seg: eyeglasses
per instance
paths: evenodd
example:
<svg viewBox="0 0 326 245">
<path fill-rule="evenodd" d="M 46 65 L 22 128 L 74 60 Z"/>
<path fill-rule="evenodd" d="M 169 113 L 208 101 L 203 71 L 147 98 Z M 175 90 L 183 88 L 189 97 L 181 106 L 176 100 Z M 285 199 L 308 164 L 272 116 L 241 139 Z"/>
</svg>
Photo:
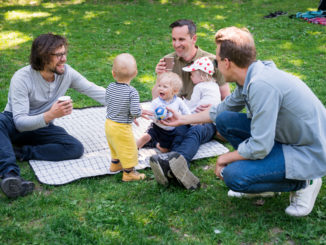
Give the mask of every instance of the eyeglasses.
<svg viewBox="0 0 326 245">
<path fill-rule="evenodd" d="M 64 53 L 56 53 L 50 54 L 57 57 L 57 59 L 61 59 L 60 60 L 64 57 L 62 56 L 67 56 L 67 52 L 62 52 Z"/>
</svg>

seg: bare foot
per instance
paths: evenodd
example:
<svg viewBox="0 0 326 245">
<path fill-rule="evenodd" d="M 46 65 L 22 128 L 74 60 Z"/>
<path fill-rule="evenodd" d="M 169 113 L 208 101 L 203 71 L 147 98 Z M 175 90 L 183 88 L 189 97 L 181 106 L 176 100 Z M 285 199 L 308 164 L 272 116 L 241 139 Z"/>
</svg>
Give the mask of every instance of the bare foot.
<svg viewBox="0 0 326 245">
<path fill-rule="evenodd" d="M 156 146 L 162 153 L 166 153 L 170 151 L 168 150 L 170 149 L 166 148 L 161 147 L 159 143 L 158 142 Z"/>
</svg>

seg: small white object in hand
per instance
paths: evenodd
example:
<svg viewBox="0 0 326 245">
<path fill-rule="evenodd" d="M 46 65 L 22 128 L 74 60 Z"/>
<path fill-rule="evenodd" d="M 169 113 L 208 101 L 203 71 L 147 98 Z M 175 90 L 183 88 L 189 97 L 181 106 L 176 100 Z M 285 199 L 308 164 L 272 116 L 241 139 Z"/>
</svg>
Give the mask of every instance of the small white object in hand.
<svg viewBox="0 0 326 245">
<path fill-rule="evenodd" d="M 72 98 L 69 96 L 62 96 L 58 98 L 58 101 L 62 102 L 65 101 L 69 100 Z"/>
</svg>

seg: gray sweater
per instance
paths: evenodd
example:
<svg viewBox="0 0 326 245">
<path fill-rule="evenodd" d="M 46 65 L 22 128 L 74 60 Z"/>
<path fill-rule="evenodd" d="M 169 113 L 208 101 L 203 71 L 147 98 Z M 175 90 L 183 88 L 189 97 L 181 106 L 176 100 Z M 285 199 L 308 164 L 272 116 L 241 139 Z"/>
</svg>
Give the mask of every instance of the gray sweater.
<svg viewBox="0 0 326 245">
<path fill-rule="evenodd" d="M 286 178 L 302 180 L 313 179 L 324 176 L 326 172 L 326 111 L 324 106 L 305 83 L 298 78 L 276 68 L 274 62 L 267 62 L 257 61 L 250 65 L 247 74 L 245 82 L 243 87 L 237 86 L 234 92 L 223 101 L 220 105 L 211 107 L 210 116 L 213 121 L 222 111 L 239 111 L 246 106 L 248 117 L 252 119 L 251 124 L 251 137 L 240 144 L 238 148 L 239 154 L 248 159 L 263 159 L 270 153 L 275 141 L 282 143 L 285 160 L 286 174 Z"/>
<path fill-rule="evenodd" d="M 44 80 L 39 71 L 34 70 L 30 65 L 22 68 L 15 73 L 11 80 L 8 96 L 8 101 L 5 110 L 13 113 L 14 122 L 17 129 L 19 132 L 35 130 L 47 126 L 44 120 L 44 112 L 48 111 L 56 100 L 61 96 L 65 95 L 66 92 L 70 87 L 94 99 L 103 105 L 105 105 L 105 89 L 89 81 L 66 63 L 64 74 L 60 75 L 55 74 L 55 80 L 52 82 L 48 82 Z"/>
</svg>

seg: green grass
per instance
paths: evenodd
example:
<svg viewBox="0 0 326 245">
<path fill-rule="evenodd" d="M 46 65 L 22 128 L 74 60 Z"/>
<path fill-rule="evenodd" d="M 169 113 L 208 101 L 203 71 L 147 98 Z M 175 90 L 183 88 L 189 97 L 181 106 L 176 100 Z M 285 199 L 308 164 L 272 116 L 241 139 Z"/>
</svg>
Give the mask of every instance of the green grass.
<svg viewBox="0 0 326 245">
<path fill-rule="evenodd" d="M 36 182 L 36 190 L 31 196 L 10 200 L 0 193 L 0 240 L 2 244 L 326 244 L 326 190 L 322 188 L 313 211 L 308 217 L 298 219 L 286 216 L 284 210 L 288 203 L 288 194 L 268 199 L 239 200 L 227 198 L 227 189 L 223 182 L 216 179 L 213 173 L 216 158 L 193 161 L 191 169 L 201 179 L 202 187 L 199 191 L 187 191 L 179 187 L 163 188 L 157 185 L 150 170 L 144 170 L 149 179 L 141 183 L 122 183 L 120 175 L 84 179 L 59 187 L 40 185 L 27 162 L 19 163 L 23 177 Z M 198 45 L 209 52 L 215 53 L 214 34 L 220 28 L 232 25 L 248 27 L 255 37 L 259 59 L 274 61 L 278 67 L 298 76 L 306 82 L 326 106 L 325 72 L 326 56 L 326 27 L 283 16 L 265 20 L 263 16 L 278 10 L 287 11 L 288 15 L 316 9 L 319 1 L 267 0 L 172 1 L 106 1 L 102 0 L 46 1 L 35 0 L 33 4 L 20 4 L 33 1 L 0 1 L 0 111 L 5 108 L 10 80 L 15 71 L 27 64 L 32 40 L 41 33 L 53 32 L 67 36 L 69 43 L 68 63 L 91 81 L 105 87 L 112 81 L 111 69 L 113 58 L 119 53 L 128 52 L 134 55 L 138 64 L 139 74 L 132 84 L 138 89 L 142 102 L 151 98 L 150 91 L 155 81 L 155 65 L 164 54 L 172 51 L 169 24 L 178 18 L 192 18 L 198 25 Z M 98 105 L 93 100 L 69 90 L 76 107 Z"/>
</svg>

